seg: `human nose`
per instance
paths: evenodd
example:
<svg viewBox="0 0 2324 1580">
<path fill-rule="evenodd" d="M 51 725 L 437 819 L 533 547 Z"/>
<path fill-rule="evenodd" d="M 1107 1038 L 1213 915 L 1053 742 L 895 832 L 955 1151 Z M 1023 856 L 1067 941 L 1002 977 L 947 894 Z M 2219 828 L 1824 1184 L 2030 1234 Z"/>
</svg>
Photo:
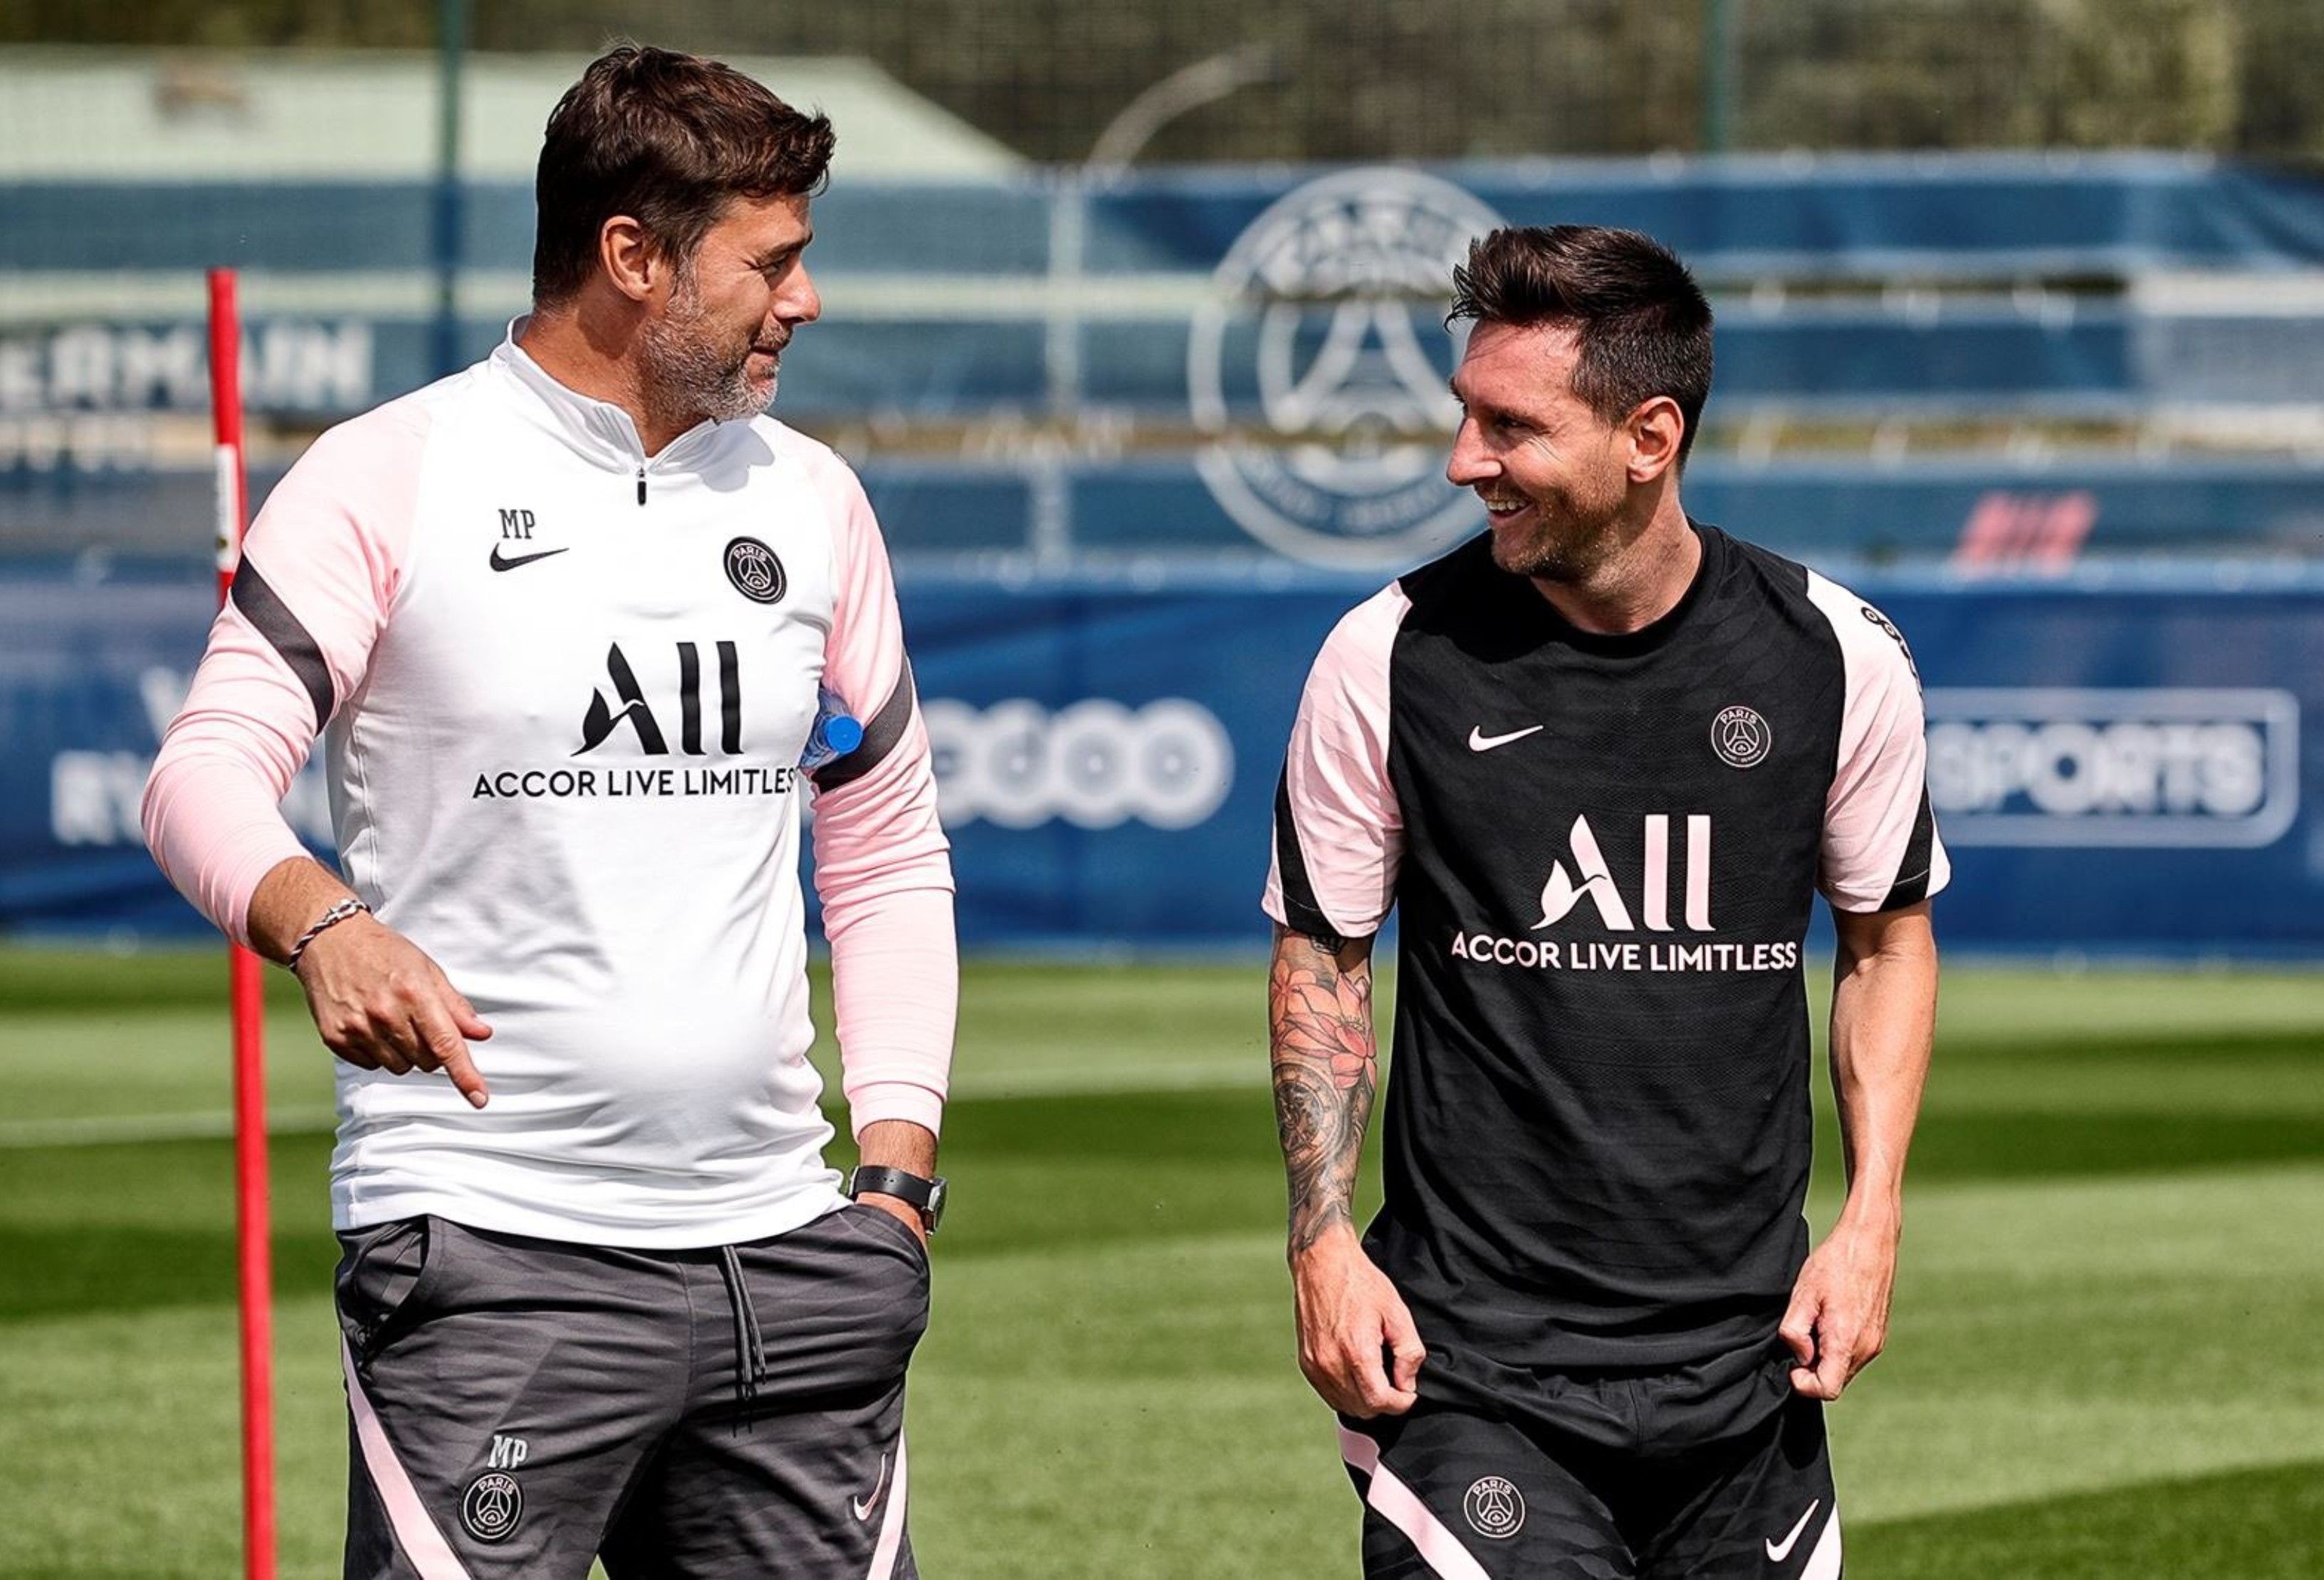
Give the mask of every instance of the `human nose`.
<svg viewBox="0 0 2324 1580">
<path fill-rule="evenodd" d="M 777 315 L 786 322 L 799 324 L 813 322 L 820 318 L 821 303 L 819 292 L 804 263 L 800 262 L 791 272 L 777 301 Z"/>
<path fill-rule="evenodd" d="M 1484 445 L 1475 419 L 1464 414 L 1460 422 L 1445 470 L 1446 478 L 1456 486 L 1470 487 L 1498 475 L 1498 466 L 1490 457 Z"/>
</svg>

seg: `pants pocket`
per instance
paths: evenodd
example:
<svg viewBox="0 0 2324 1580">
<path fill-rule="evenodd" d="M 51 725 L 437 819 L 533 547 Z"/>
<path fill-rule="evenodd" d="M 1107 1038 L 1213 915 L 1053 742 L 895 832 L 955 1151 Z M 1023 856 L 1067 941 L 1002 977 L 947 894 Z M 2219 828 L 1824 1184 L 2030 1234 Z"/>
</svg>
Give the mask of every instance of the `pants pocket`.
<svg viewBox="0 0 2324 1580">
<path fill-rule="evenodd" d="M 334 1291 L 342 1330 L 359 1363 L 369 1360 L 390 1338 L 418 1314 L 418 1298 L 441 1248 L 434 1219 L 415 1217 L 338 1234 L 344 1251 L 335 1274 Z"/>
<path fill-rule="evenodd" d="M 881 1295 L 875 1306 L 908 1356 L 926 1331 L 931 1314 L 932 1271 L 927 1245 L 913 1230 L 884 1209 L 858 1203 L 843 1209 L 843 1217 L 872 1242 L 881 1268 L 876 1283 L 887 1291 L 901 1291 Z"/>
<path fill-rule="evenodd" d="M 928 1246 L 921 1236 L 885 1209 L 858 1202 L 849 1204 L 843 1211 L 873 1232 L 885 1237 L 906 1254 L 915 1267 L 925 1273 L 929 1266 Z"/>
</svg>

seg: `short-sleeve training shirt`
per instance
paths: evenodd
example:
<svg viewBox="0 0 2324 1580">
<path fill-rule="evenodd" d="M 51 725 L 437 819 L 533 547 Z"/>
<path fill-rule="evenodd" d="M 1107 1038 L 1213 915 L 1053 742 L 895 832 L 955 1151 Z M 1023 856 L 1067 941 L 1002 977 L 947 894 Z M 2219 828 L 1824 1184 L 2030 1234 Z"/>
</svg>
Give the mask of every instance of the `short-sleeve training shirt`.
<svg viewBox="0 0 2324 1580">
<path fill-rule="evenodd" d="M 1929 809 L 1918 679 L 1900 633 L 1876 608 L 1807 568 L 1700 525 L 1702 566 L 1678 606 L 1642 632 L 1606 637 L 1573 628 L 1523 578 L 1499 570 L 1483 537 L 1397 582 L 1346 616 L 1324 644 L 1305 689 L 1280 788 L 1266 907 L 1277 921 L 1311 935 L 1368 936 L 1396 909 L 1400 938 L 1393 1067 L 1386 1100 L 1386 1199 L 1365 1243 L 1411 1306 L 1424 1337 L 1514 1368 L 1688 1368 L 1770 1345 L 1807 1245 L 1802 1211 L 1811 1160 L 1810 1037 L 1801 955 L 1815 893 L 1851 913 L 1913 905 L 1943 887 L 1950 870 Z"/>
</svg>

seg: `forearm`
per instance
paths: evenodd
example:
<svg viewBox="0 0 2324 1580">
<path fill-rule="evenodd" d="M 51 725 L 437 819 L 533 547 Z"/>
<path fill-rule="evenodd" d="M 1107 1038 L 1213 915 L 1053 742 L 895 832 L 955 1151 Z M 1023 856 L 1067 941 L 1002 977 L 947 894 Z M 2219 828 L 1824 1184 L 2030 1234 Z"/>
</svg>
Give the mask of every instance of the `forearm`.
<svg viewBox="0 0 2324 1580">
<path fill-rule="evenodd" d="M 1289 1183 L 1289 1250 L 1296 1255 L 1337 1225 L 1352 1225 L 1352 1190 L 1377 1085 L 1377 1049 L 1371 1016 L 1370 941 L 1313 938 L 1278 927 L 1269 983 L 1270 1048 L 1276 1111 Z"/>
<path fill-rule="evenodd" d="M 149 850 L 170 880 L 205 917 L 237 941 L 251 941 L 249 910 L 255 889 L 277 865 L 307 854 L 278 807 L 292 770 L 266 755 L 258 744 L 260 732 L 207 717 L 171 725 L 145 790 L 141 821 Z"/>
<path fill-rule="evenodd" d="M 1901 1224 L 1903 1177 L 1932 1055 L 1938 977 L 1937 958 L 1923 905 L 1903 916 L 1842 926 L 1831 1020 L 1832 1063 L 1849 1184 L 1843 1221 L 1893 1229 Z"/>
<path fill-rule="evenodd" d="M 908 1121 L 881 1120 L 864 1125 L 857 1137 L 860 1159 L 863 1166 L 894 1168 L 927 1178 L 936 1174 L 938 1143 L 936 1135 L 925 1126 Z"/>
<path fill-rule="evenodd" d="M 958 995 L 958 968 L 951 892 L 935 889 L 891 896 L 881 904 L 851 912 L 835 926 L 825 910 L 833 971 L 835 1028 L 842 1054 L 842 1082 L 856 1136 L 880 1122 L 906 1121 L 932 1132 L 940 1130 L 955 1032 Z"/>
<path fill-rule="evenodd" d="M 948 1084 L 957 1012 L 958 971 L 952 875 L 923 732 L 914 726 L 873 772 L 817 795 L 815 831 L 816 883 L 824 901 L 823 925 L 831 950 L 835 1018 L 852 1127 L 860 1140 L 868 1125 L 893 1119 L 939 1131 Z"/>
<path fill-rule="evenodd" d="M 304 855 L 282 860 L 268 871 L 253 893 L 247 911 L 249 939 L 254 952 L 279 964 L 285 961 L 299 937 L 333 905 L 351 896 L 346 884 L 318 861 Z"/>
</svg>

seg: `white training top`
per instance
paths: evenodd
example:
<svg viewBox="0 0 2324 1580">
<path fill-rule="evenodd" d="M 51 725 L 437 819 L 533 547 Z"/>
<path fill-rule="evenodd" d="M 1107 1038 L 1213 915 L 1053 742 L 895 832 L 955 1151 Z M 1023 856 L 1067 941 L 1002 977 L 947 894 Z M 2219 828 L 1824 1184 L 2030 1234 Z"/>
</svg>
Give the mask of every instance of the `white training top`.
<svg viewBox="0 0 2324 1580">
<path fill-rule="evenodd" d="M 510 339 L 482 364 L 326 432 L 272 493 L 183 710 L 167 733 L 146 797 L 147 839 L 164 869 L 206 915 L 239 938 L 259 879 L 300 848 L 276 806 L 320 732 L 344 877 L 381 919 L 428 952 L 494 1031 L 472 1049 L 493 1098 L 475 1112 L 442 1076 L 394 1076 L 338 1065 L 333 1215 L 342 1229 L 431 1213 L 478 1227 L 593 1243 L 669 1247 L 730 1243 L 784 1232 L 839 1206 L 813 1066 L 798 841 L 809 785 L 851 1121 L 940 1122 L 957 988 L 948 857 L 883 544 L 859 482 L 835 453 L 768 417 L 697 426 L 648 460 L 627 413 L 560 386 Z M 798 769 L 823 684 L 866 724 L 863 745 L 809 777 Z"/>
</svg>

